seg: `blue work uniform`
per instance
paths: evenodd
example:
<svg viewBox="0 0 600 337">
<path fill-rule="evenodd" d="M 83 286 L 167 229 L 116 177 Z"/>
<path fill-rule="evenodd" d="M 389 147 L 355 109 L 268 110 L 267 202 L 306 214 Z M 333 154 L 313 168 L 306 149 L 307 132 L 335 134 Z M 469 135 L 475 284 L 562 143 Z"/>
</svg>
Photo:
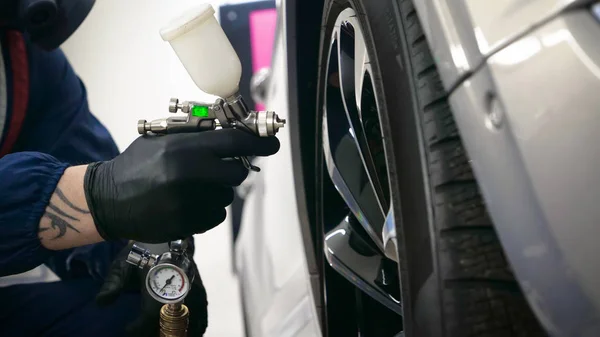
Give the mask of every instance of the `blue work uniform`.
<svg viewBox="0 0 600 337">
<path fill-rule="evenodd" d="M 40 219 L 63 172 L 69 166 L 110 159 L 118 155 L 118 150 L 109 132 L 89 111 L 85 88 L 61 50 L 46 52 L 31 44 L 23 33 L 0 29 L 0 277 L 27 271 L 45 263 L 61 278 L 61 282 L 16 285 L 0 288 L 0 336 L 122 336 L 125 325 L 137 316 L 140 304 L 139 293 L 124 294 L 113 307 L 102 309 L 95 306 L 94 297 L 115 255 L 124 246 L 124 242 L 105 242 L 58 252 L 45 249 L 38 240 L 38 226 Z"/>
</svg>

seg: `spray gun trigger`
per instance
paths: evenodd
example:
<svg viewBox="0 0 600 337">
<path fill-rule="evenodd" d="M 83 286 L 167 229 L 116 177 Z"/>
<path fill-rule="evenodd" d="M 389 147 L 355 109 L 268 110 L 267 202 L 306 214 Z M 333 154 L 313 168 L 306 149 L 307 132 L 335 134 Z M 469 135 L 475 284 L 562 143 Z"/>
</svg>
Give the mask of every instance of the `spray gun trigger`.
<svg viewBox="0 0 600 337">
<path fill-rule="evenodd" d="M 251 164 L 247 157 L 242 157 L 238 158 L 243 164 L 246 169 L 251 170 L 255 172 L 260 172 L 261 170 L 260 168 L 256 166 Z"/>
</svg>

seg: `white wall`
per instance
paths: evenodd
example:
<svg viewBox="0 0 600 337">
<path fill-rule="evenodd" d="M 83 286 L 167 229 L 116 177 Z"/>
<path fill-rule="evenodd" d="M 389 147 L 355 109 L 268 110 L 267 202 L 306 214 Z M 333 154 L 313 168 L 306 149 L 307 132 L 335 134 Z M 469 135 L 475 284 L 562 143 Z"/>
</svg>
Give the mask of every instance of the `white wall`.
<svg viewBox="0 0 600 337">
<path fill-rule="evenodd" d="M 168 102 L 171 97 L 199 100 L 214 98 L 199 91 L 187 74 L 167 42 L 162 41 L 158 31 L 169 18 L 188 6 L 197 4 L 202 1 L 184 0 L 98 0 L 90 15 L 75 34 L 64 44 L 63 49 L 88 89 L 91 110 L 111 132 L 122 151 L 137 137 L 136 124 L 138 119 L 151 120 L 168 116 Z M 208 293 L 209 309 L 209 326 L 206 337 L 232 337 L 243 336 L 242 319 L 239 301 L 239 290 L 237 281 L 232 273 L 231 260 L 231 227 L 227 220 L 221 226 L 196 238 L 197 249 L 195 259 L 198 264 Z M 221 0 L 206 1 L 212 3 L 217 11 Z"/>
</svg>

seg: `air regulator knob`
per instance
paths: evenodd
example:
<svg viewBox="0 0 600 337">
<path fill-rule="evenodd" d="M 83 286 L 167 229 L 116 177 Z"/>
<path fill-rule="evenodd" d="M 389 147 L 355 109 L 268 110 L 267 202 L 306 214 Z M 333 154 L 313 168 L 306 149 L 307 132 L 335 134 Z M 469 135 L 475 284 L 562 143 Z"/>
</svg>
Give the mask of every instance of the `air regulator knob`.
<svg viewBox="0 0 600 337">
<path fill-rule="evenodd" d="M 172 113 L 176 113 L 180 107 L 178 98 L 171 98 L 169 102 L 169 112 Z"/>
<path fill-rule="evenodd" d="M 141 134 L 145 134 L 147 130 L 147 121 L 145 120 L 138 120 L 137 127 L 138 133 Z"/>
</svg>

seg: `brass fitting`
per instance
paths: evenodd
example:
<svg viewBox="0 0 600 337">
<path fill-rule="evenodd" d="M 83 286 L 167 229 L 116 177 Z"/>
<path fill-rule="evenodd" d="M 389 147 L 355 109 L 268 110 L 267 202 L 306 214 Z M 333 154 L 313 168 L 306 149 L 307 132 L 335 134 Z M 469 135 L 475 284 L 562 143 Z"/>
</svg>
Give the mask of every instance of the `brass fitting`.
<svg viewBox="0 0 600 337">
<path fill-rule="evenodd" d="M 177 303 L 179 304 L 167 304 L 163 305 L 160 311 L 160 337 L 187 337 L 187 331 L 189 319 L 189 309 L 183 304 Z"/>
</svg>

